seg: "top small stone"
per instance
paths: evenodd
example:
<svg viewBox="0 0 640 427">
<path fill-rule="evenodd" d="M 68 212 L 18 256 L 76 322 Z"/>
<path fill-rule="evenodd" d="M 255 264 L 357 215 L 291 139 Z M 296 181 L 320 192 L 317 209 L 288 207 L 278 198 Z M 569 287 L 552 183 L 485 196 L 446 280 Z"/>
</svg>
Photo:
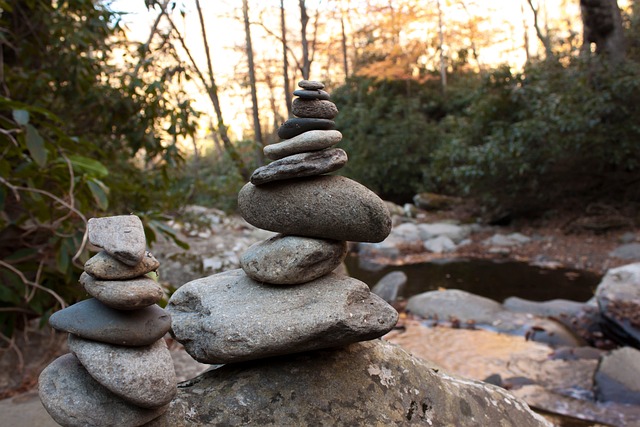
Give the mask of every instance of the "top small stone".
<svg viewBox="0 0 640 427">
<path fill-rule="evenodd" d="M 103 249 L 110 255 L 127 265 L 134 266 L 141 262 L 145 254 L 146 246 L 146 240 L 142 223 L 140 219 L 134 215 L 124 215 L 100 218 L 91 218 L 88 222 L 88 236 L 90 243 Z"/>
<path fill-rule="evenodd" d="M 317 90 L 322 89 L 326 86 L 321 82 L 317 81 L 305 80 L 300 80 L 302 81 L 298 82 L 298 86 L 306 90 Z"/>
</svg>

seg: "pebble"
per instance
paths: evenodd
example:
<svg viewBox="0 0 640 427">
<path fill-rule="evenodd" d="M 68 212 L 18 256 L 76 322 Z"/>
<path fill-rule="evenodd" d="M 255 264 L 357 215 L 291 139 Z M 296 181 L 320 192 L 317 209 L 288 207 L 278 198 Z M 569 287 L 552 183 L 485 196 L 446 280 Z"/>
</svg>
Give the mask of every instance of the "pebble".
<svg viewBox="0 0 640 427">
<path fill-rule="evenodd" d="M 313 176 L 333 172 L 341 168 L 347 163 L 348 159 L 346 152 L 344 150 L 336 148 L 331 148 L 325 150 L 292 155 L 263 166 L 255 170 L 250 179 L 251 183 L 255 185 L 259 185 L 274 181 L 302 177 Z"/>
<path fill-rule="evenodd" d="M 107 252 L 103 251 L 90 258 L 85 264 L 84 267 L 85 272 L 98 279 L 113 280 L 120 280 L 129 279 L 141 276 L 152 271 L 157 270 L 160 265 L 158 261 L 150 252 L 146 252 L 141 262 L 133 266 L 125 264 L 111 256 Z"/>
<path fill-rule="evenodd" d="M 172 329 L 176 339 L 184 345 L 187 352 L 199 362 L 212 364 L 238 362 L 323 348 L 338 347 L 355 342 L 374 339 L 391 330 L 396 323 L 398 315 L 396 311 L 376 295 L 371 293 L 367 285 L 355 279 L 331 273 L 304 284 L 283 287 L 256 282 L 247 276 L 242 269 L 237 269 L 196 280 L 181 286 L 172 296 L 167 307 L 173 318 Z"/>
<path fill-rule="evenodd" d="M 299 97 L 303 99 L 314 100 L 330 100 L 330 95 L 326 91 L 320 90 L 309 90 L 304 89 L 300 90 L 293 91 L 293 95 Z"/>
<path fill-rule="evenodd" d="M 116 258 L 127 265 L 134 266 L 140 263 L 145 255 L 146 243 L 143 226 L 141 221 L 136 215 L 124 215 L 99 218 L 91 218 L 88 222 L 88 236 L 90 243 L 105 250 L 109 254 Z"/>
<path fill-rule="evenodd" d="M 324 89 L 325 85 L 321 82 L 317 81 L 306 80 L 302 80 L 298 82 L 298 86 L 302 88 L 302 89 L 311 90 L 315 90 Z"/>
<path fill-rule="evenodd" d="M 334 119 L 337 115 L 339 111 L 334 103 L 326 100 L 306 100 L 299 98 L 295 98 L 292 103 L 292 112 L 295 116 L 303 118 L 311 118 Z"/>
<path fill-rule="evenodd" d="M 144 346 L 149 345 L 160 339 L 171 329 L 171 318 L 168 312 L 158 306 L 154 305 L 133 311 L 122 311 L 113 309 L 103 304 L 96 299 L 91 298 L 79 302 L 52 314 L 49 320 L 50 326 L 57 330 L 74 334 L 87 339 L 118 345 L 135 346 Z"/>
<path fill-rule="evenodd" d="M 343 241 L 319 239 L 295 236 L 290 236 L 279 234 L 269 239 L 255 244 L 246 250 L 241 257 L 240 262 L 242 268 L 247 275 L 256 281 L 274 284 L 300 284 L 316 279 L 329 273 L 339 266 L 346 256 L 347 250 L 347 244 Z"/>
<path fill-rule="evenodd" d="M 334 146 L 342 140 L 342 134 L 336 130 L 312 130 L 303 133 L 290 139 L 285 140 L 278 143 L 268 145 L 263 148 L 265 156 L 272 160 L 277 160 L 294 154 L 322 150 Z"/>
<path fill-rule="evenodd" d="M 172 357 L 163 338 L 148 346 L 140 347 L 129 347 L 117 346 L 84 339 L 70 334 L 68 340 L 69 348 L 93 378 L 112 392 L 129 402 L 141 407 L 148 408 L 160 407 L 169 403 L 177 393 L 175 372 Z"/>
<path fill-rule="evenodd" d="M 126 401 L 105 388 L 92 378 L 73 354 L 67 354 L 58 358 L 45 368 L 40 375 L 38 383 L 40 398 L 45 408 L 55 421 L 64 426 L 140 426 L 156 418 L 165 412 L 168 406 L 164 406 L 152 409 L 138 407 Z"/>
<path fill-rule="evenodd" d="M 120 310 L 132 310 L 150 306 L 161 300 L 164 295 L 162 288 L 157 282 L 148 277 L 144 276 L 124 281 L 106 280 L 96 279 L 84 271 L 80 277 L 80 282 L 88 293 L 107 306 Z"/>
<path fill-rule="evenodd" d="M 331 130 L 335 129 L 335 122 L 331 120 L 315 118 L 291 118 L 284 122 L 279 128 L 277 132 L 278 136 L 282 139 L 289 139 L 308 131 L 315 130 Z"/>
<path fill-rule="evenodd" d="M 380 242 L 389 235 L 391 228 L 391 218 L 384 202 L 373 192 L 355 181 L 339 176 L 322 175 L 313 177 L 278 181 L 258 186 L 248 183 L 239 191 L 238 202 L 238 209 L 241 216 L 248 222 L 256 227 L 284 234 L 340 240 L 368 242 Z"/>
</svg>

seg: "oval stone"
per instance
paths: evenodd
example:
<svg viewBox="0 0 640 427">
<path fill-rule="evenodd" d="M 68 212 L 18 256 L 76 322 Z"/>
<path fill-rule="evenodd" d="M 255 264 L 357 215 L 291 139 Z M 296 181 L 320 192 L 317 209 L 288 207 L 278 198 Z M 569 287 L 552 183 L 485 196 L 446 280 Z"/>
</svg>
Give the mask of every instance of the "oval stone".
<svg viewBox="0 0 640 427">
<path fill-rule="evenodd" d="M 293 94 L 303 99 L 308 99 L 329 100 L 331 96 L 326 91 L 320 90 L 310 90 L 302 89 L 300 90 L 294 90 Z"/>
<path fill-rule="evenodd" d="M 256 169 L 250 178 L 251 183 L 255 185 L 261 185 L 270 182 L 280 180 L 318 175 L 333 172 L 343 167 L 348 162 L 348 156 L 344 150 L 337 148 L 292 155 L 276 161 Z"/>
<path fill-rule="evenodd" d="M 282 139 L 289 139 L 301 134 L 304 132 L 312 130 L 331 130 L 335 129 L 335 122 L 331 120 L 312 118 L 291 118 L 284 122 L 279 128 L 277 132 L 278 136 Z"/>
<path fill-rule="evenodd" d="M 127 401 L 141 407 L 152 408 L 168 404 L 177 393 L 177 382 L 172 357 L 163 338 L 148 346 L 140 347 L 127 347 L 112 345 L 84 339 L 70 334 L 68 340 L 69 348 L 75 355 L 93 378 L 112 392 Z"/>
<path fill-rule="evenodd" d="M 289 139 L 276 143 L 265 146 L 263 150 L 265 156 L 272 160 L 277 160 L 295 154 L 306 152 L 322 150 L 333 146 L 339 143 L 342 139 L 342 134 L 336 130 L 311 130 Z"/>
<path fill-rule="evenodd" d="M 313 177 L 274 182 L 258 186 L 248 183 L 239 191 L 238 202 L 238 210 L 245 220 L 256 227 L 284 234 L 340 240 L 371 242 L 380 242 L 389 235 L 391 228 L 391 218 L 385 203 L 373 192 L 359 183 L 345 177 L 323 175 Z"/>
<path fill-rule="evenodd" d="M 106 305 L 119 310 L 134 310 L 152 305 L 159 301 L 165 295 L 160 285 L 151 278 L 144 276 L 133 279 L 122 281 L 97 279 L 84 271 L 80 277 L 79 281 L 88 293 Z"/>
<path fill-rule="evenodd" d="M 184 345 L 187 352 L 198 361 L 209 364 L 238 362 L 331 347 L 337 347 L 351 343 L 380 337 L 393 328 L 396 323 L 398 315 L 394 309 L 376 295 L 371 293 L 367 285 L 353 278 L 332 273 L 301 285 L 279 286 L 256 282 L 239 269 L 195 280 L 180 287 L 172 296 L 166 308 L 173 316 L 172 330 L 176 339 Z"/>
<path fill-rule="evenodd" d="M 39 395 L 44 407 L 54 420 L 64 426 L 140 426 L 158 417 L 168 409 L 168 405 L 152 409 L 142 408 L 127 402 L 104 387 L 89 375 L 80 362 L 73 354 L 69 353 L 59 357 L 43 370 L 38 380 Z"/>
<path fill-rule="evenodd" d="M 315 118 L 332 119 L 336 117 L 338 113 L 338 109 L 333 102 L 325 100 L 308 100 L 297 98 L 292 101 L 292 112 L 295 116 L 303 118 Z"/>
<path fill-rule="evenodd" d="M 106 251 L 102 251 L 91 258 L 85 263 L 84 268 L 87 273 L 96 278 L 110 280 L 117 280 L 130 279 L 144 275 L 159 268 L 160 263 L 151 253 L 147 251 L 141 262 L 133 266 L 125 264 L 113 257 L 109 255 Z"/>
<path fill-rule="evenodd" d="M 311 90 L 315 90 L 324 89 L 325 85 L 322 82 L 309 80 L 302 80 L 298 82 L 298 86 L 302 88 L 302 89 Z"/>
<path fill-rule="evenodd" d="M 245 273 L 254 280 L 273 284 L 298 284 L 307 282 L 328 274 L 341 264 L 347 254 L 347 245 L 345 241 L 330 240 L 286 235 L 279 234 L 259 243 L 254 244 L 245 251 L 241 257 L 240 264 Z"/>
<path fill-rule="evenodd" d="M 161 338 L 171 329 L 171 318 L 169 313 L 160 307 L 155 305 L 132 311 L 122 311 L 111 308 L 103 304 L 96 299 L 93 298 L 81 301 L 55 313 L 49 318 L 49 323 L 54 329 L 74 334 L 87 339 L 119 345 L 134 346 L 143 346 L 151 344 Z"/>
</svg>

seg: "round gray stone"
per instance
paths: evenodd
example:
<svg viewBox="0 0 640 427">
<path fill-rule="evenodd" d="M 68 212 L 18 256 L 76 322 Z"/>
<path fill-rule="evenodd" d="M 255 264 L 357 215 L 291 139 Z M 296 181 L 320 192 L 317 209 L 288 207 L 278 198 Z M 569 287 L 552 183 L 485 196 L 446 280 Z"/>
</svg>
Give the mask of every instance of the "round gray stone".
<svg viewBox="0 0 640 427">
<path fill-rule="evenodd" d="M 94 245 L 103 249 L 108 253 L 124 263 L 128 265 L 134 266 L 141 262 L 145 254 L 146 240 L 142 223 L 140 219 L 134 215 L 117 216 L 89 219 L 87 228 L 89 241 Z"/>
<path fill-rule="evenodd" d="M 171 328 L 171 318 L 168 312 L 156 305 L 132 311 L 122 311 L 111 308 L 103 304 L 96 299 L 91 298 L 77 303 L 62 310 L 55 312 L 49 319 L 49 324 L 54 328 L 61 331 L 71 333 L 87 339 L 119 345 L 134 346 L 144 346 L 149 345 L 163 337 Z"/>
<path fill-rule="evenodd" d="M 298 86 L 302 88 L 302 89 L 311 90 L 315 90 L 324 89 L 325 85 L 322 82 L 309 80 L 302 80 L 298 82 Z"/>
<path fill-rule="evenodd" d="M 172 357 L 163 338 L 148 346 L 140 347 L 129 347 L 117 346 L 83 339 L 70 334 L 68 342 L 70 349 L 93 378 L 116 395 L 135 405 L 146 408 L 154 408 L 168 404 L 177 393 L 175 372 Z"/>
<path fill-rule="evenodd" d="M 104 387 L 92 378 L 73 354 L 66 354 L 55 360 L 41 372 L 39 379 L 39 395 L 44 407 L 54 420 L 63 426 L 140 426 L 161 415 L 168 409 L 168 405 L 151 409 L 139 407 L 127 402 Z"/>
<path fill-rule="evenodd" d="M 245 251 L 240 260 L 240 265 L 247 275 L 256 281 L 274 284 L 298 284 L 307 282 L 328 274 L 338 267 L 345 257 L 347 252 L 347 245 L 345 241 L 329 240 L 295 236 L 288 236 L 280 234 L 255 244 Z"/>
<path fill-rule="evenodd" d="M 284 122 L 278 129 L 277 134 L 282 139 L 289 139 L 308 131 L 315 130 L 331 130 L 335 129 L 335 122 L 331 120 L 315 118 L 291 118 Z"/>
<path fill-rule="evenodd" d="M 152 305 L 159 301 L 165 295 L 160 285 L 152 279 L 144 276 L 124 281 L 108 280 L 99 280 L 83 271 L 80 278 L 80 282 L 88 293 L 106 305 L 119 310 L 134 310 Z"/>
<path fill-rule="evenodd" d="M 393 328 L 396 323 L 398 315 L 394 309 L 381 299 L 370 292 L 366 284 L 352 278 L 331 273 L 301 285 L 279 286 L 256 282 L 239 269 L 196 280 L 183 285 L 172 296 L 167 307 L 173 318 L 172 327 L 173 334 L 191 356 L 199 362 L 212 364 L 238 362 L 323 348 L 340 346 L 381 336 Z"/>
<path fill-rule="evenodd" d="M 245 425 L 264 426 L 381 426 L 532 427 L 552 426 L 549 422 L 531 410 L 526 403 L 502 388 L 477 381 L 456 377 L 425 361 L 412 356 L 400 348 L 379 339 L 363 343 L 357 343 L 341 349 L 324 350 L 291 356 L 256 361 L 240 365 L 228 365 L 207 372 L 181 387 L 168 412 L 151 423 L 149 427 L 173 427 L 214 425 L 227 426 Z"/>
<path fill-rule="evenodd" d="M 239 191 L 238 208 L 241 215 L 245 220 L 256 227 L 285 234 L 340 240 L 371 242 L 380 242 L 389 235 L 391 228 L 391 219 L 385 203 L 374 193 L 360 184 L 345 177 L 323 175 L 315 177 L 278 181 L 259 186 L 248 183 Z"/>
<path fill-rule="evenodd" d="M 311 130 L 303 133 L 295 137 L 273 144 L 265 146 L 263 150 L 265 156 L 272 160 L 277 160 L 294 154 L 320 150 L 334 146 L 342 140 L 342 134 L 336 130 Z"/>
<path fill-rule="evenodd" d="M 151 253 L 147 251 L 141 262 L 133 266 L 125 264 L 113 257 L 109 255 L 106 251 L 102 251 L 91 258 L 85 263 L 84 267 L 85 271 L 95 278 L 109 280 L 124 280 L 142 276 L 149 272 L 157 270 L 160 264 L 156 258 Z"/>
<path fill-rule="evenodd" d="M 259 168 L 255 170 L 250 179 L 251 183 L 255 185 L 261 185 L 270 182 L 287 179 L 319 175 L 333 172 L 340 169 L 347 163 L 348 159 L 346 152 L 338 148 L 332 148 L 324 150 L 297 154 L 286 157 Z"/>
<path fill-rule="evenodd" d="M 295 116 L 303 118 L 319 118 L 332 120 L 338 115 L 338 109 L 333 102 L 326 100 L 308 100 L 300 98 L 295 98 L 292 103 L 292 112 Z"/>
</svg>

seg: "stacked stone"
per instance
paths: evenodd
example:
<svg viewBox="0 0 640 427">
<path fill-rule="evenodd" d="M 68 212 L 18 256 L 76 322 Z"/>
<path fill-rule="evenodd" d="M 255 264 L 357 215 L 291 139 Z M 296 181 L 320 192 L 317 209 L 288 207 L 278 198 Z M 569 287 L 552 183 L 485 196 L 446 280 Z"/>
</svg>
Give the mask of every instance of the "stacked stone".
<svg viewBox="0 0 640 427">
<path fill-rule="evenodd" d="M 52 328 L 69 333 L 68 343 L 71 353 L 61 356 L 44 369 L 39 378 L 39 394 L 45 408 L 56 422 L 64 426 L 111 426 L 115 425 L 138 426 L 158 417 L 168 409 L 168 404 L 177 393 L 175 373 L 171 356 L 163 337 L 170 330 L 171 316 L 156 304 L 163 296 L 162 288 L 146 274 L 158 269 L 160 263 L 146 249 L 146 241 L 142 224 L 138 216 L 129 215 L 103 218 L 91 218 L 88 223 L 88 236 L 90 243 L 104 250 L 87 261 L 79 282 L 92 297 L 53 314 L 49 321 Z"/>
<path fill-rule="evenodd" d="M 397 322 L 397 312 L 360 281 L 333 272 L 346 256 L 348 241 L 380 242 L 386 238 L 391 228 L 390 215 L 383 201 L 364 186 L 345 177 L 326 175 L 346 165 L 347 155 L 343 150 L 332 147 L 343 139 L 333 120 L 338 112 L 321 82 L 301 81 L 293 105 L 294 118 L 287 120 L 277 132 L 283 141 L 265 147 L 264 152 L 273 162 L 256 170 L 239 194 L 238 207 L 243 218 L 255 226 L 278 234 L 249 248 L 241 257 L 241 268 L 186 283 L 174 293 L 167 307 L 173 317 L 172 332 L 193 358 L 203 363 L 229 363 L 345 345 L 376 338 L 388 332 Z"/>
</svg>

